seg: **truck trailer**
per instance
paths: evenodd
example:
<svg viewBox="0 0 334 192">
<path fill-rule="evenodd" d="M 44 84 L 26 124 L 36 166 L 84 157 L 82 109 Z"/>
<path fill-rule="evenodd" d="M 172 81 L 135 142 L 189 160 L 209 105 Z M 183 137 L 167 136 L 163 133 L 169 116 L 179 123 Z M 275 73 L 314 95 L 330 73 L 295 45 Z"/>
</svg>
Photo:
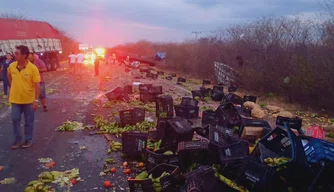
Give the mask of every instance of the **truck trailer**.
<svg viewBox="0 0 334 192">
<path fill-rule="evenodd" d="M 60 62 L 59 56 L 62 52 L 62 48 L 61 44 L 59 31 L 52 27 L 49 23 L 45 22 L 38 21 L 24 20 L 6 19 L 0 18 L 0 25 L 2 30 L 0 30 L 0 61 L 4 61 L 6 53 L 11 53 L 13 54 L 16 49 L 16 46 L 20 45 L 24 45 L 28 47 L 31 52 L 38 54 L 40 59 L 44 61 L 49 71 L 56 70 L 59 66 Z"/>
</svg>

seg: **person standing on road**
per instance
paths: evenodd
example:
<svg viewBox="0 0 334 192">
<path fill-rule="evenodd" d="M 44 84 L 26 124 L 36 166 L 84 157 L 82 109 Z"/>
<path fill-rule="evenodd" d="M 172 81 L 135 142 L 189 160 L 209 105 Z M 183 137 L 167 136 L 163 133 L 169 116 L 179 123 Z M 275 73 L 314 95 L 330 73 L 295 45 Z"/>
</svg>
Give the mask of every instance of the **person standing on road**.
<svg viewBox="0 0 334 192">
<path fill-rule="evenodd" d="M 12 62 L 14 62 L 12 55 L 9 53 L 7 53 L 6 56 L 6 60 L 1 63 L 0 67 L 0 71 L 2 76 L 3 86 L 4 93 L 3 97 L 4 99 L 8 98 L 8 93 L 9 83 L 7 75 L 7 70 L 9 66 Z"/>
<path fill-rule="evenodd" d="M 84 56 L 80 51 L 78 55 L 77 53 L 77 62 L 76 67 L 79 73 L 83 72 L 82 71 L 83 66 Z"/>
<path fill-rule="evenodd" d="M 94 64 L 95 76 L 99 76 L 99 70 L 100 64 L 103 59 L 100 55 L 99 57 L 95 59 Z"/>
<path fill-rule="evenodd" d="M 114 52 L 112 55 L 112 64 L 116 64 L 116 58 L 117 60 L 116 55 Z"/>
<path fill-rule="evenodd" d="M 69 56 L 69 65 L 70 73 L 73 73 L 71 72 L 75 73 L 76 69 L 75 71 L 76 65 L 77 54 L 76 56 L 73 51 Z"/>
<path fill-rule="evenodd" d="M 27 46 L 21 45 L 16 48 L 15 54 L 15 58 L 16 62 L 11 63 L 8 69 L 8 79 L 11 86 L 9 97 L 9 102 L 11 103 L 12 111 L 12 117 L 15 140 L 14 144 L 12 145 L 12 149 L 16 149 L 20 147 L 25 148 L 29 148 L 32 144 L 33 135 L 34 131 L 34 113 L 38 107 L 38 100 L 40 93 L 40 76 L 38 68 L 28 60 L 29 50 Z M 24 130 L 25 136 L 25 140 L 22 146 L 21 145 L 22 140 L 21 131 L 21 118 L 23 112 L 25 120 L 25 125 Z"/>
<path fill-rule="evenodd" d="M 43 73 L 46 72 L 47 72 L 47 68 L 43 60 L 39 59 L 39 56 L 36 54 L 30 53 L 29 56 L 28 60 L 32 63 L 39 69 L 41 82 L 40 83 L 40 94 L 39 98 L 41 102 L 43 107 L 43 111 L 46 112 L 48 111 L 48 108 L 46 104 L 46 89 L 44 77 Z"/>
</svg>

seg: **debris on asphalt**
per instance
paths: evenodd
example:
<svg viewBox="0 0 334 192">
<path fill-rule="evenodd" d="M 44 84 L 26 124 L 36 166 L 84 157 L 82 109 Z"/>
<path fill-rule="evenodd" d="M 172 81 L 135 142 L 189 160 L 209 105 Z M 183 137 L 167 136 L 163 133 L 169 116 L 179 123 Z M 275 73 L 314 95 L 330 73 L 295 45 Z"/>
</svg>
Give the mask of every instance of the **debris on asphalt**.
<svg viewBox="0 0 334 192">
<path fill-rule="evenodd" d="M 37 160 L 41 163 L 49 163 L 53 162 L 53 159 L 51 158 L 40 158 Z"/>
<path fill-rule="evenodd" d="M 7 184 L 12 184 L 16 182 L 16 179 L 12 177 L 8 178 L 6 178 L 2 180 L 0 180 L 0 184 L 4 185 Z"/>
<path fill-rule="evenodd" d="M 71 132 L 79 130 L 81 130 L 85 129 L 85 128 L 82 123 L 81 123 L 74 121 L 67 121 L 65 122 L 60 126 L 56 128 L 56 131 L 63 132 Z"/>
<path fill-rule="evenodd" d="M 80 146 L 79 149 L 82 150 L 86 150 L 88 148 L 85 146 Z"/>
<path fill-rule="evenodd" d="M 50 88 L 46 88 L 46 90 L 45 90 L 47 95 L 50 95 L 56 93 L 60 92 L 56 89 Z"/>
</svg>

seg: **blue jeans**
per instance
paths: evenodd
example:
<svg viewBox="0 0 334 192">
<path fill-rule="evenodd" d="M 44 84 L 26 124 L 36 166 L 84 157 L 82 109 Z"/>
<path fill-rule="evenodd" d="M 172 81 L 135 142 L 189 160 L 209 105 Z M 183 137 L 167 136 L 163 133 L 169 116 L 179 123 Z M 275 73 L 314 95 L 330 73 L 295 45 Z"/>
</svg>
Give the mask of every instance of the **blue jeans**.
<svg viewBox="0 0 334 192">
<path fill-rule="evenodd" d="M 24 129 L 25 137 L 25 141 L 31 141 L 33 137 L 34 125 L 34 112 L 32 108 L 32 104 L 13 104 L 11 105 L 12 109 L 12 114 L 13 128 L 15 139 L 20 141 L 22 140 L 21 131 L 21 120 L 22 112 L 24 115 L 25 122 Z"/>
<path fill-rule="evenodd" d="M 3 87 L 4 95 L 8 95 L 9 81 L 7 78 L 8 77 L 3 76 Z"/>
<path fill-rule="evenodd" d="M 39 99 L 46 99 L 46 89 L 45 82 L 40 82 L 40 94 Z"/>
</svg>

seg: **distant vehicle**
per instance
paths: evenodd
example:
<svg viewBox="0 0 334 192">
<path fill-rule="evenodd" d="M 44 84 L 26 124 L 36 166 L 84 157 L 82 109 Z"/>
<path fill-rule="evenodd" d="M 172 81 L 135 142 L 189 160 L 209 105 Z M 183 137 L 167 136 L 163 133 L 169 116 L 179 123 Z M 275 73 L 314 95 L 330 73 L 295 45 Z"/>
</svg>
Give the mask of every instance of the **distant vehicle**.
<svg viewBox="0 0 334 192">
<path fill-rule="evenodd" d="M 88 44 L 79 44 L 78 47 L 79 45 L 79 50 L 82 51 L 89 51 L 92 47 Z"/>
<path fill-rule="evenodd" d="M 43 60 L 47 67 L 48 71 L 55 70 L 60 66 L 60 61 L 59 57 L 62 52 L 62 48 L 61 43 L 59 36 L 59 31 L 52 27 L 49 23 L 45 22 L 28 20 L 20 20 L 6 19 L 0 18 L 0 24 L 1 28 L 0 37 L 0 61 L 4 61 L 6 53 L 12 53 L 16 50 L 16 46 L 20 45 L 24 45 L 28 47 L 31 52 L 34 52 L 39 55 L 39 58 Z"/>
</svg>

